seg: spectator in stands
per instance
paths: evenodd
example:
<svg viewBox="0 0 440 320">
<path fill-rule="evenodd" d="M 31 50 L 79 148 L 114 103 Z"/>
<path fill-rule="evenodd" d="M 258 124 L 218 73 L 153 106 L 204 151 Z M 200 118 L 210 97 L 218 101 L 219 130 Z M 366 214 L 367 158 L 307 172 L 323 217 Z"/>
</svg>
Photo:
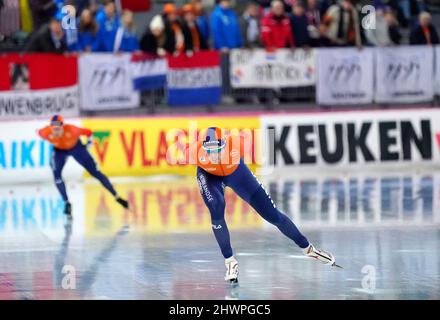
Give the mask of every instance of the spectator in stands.
<svg viewBox="0 0 440 320">
<path fill-rule="evenodd" d="M 290 22 L 290 18 L 286 15 L 283 2 L 279 0 L 274 0 L 271 4 L 271 11 L 263 17 L 261 24 L 261 33 L 262 41 L 266 49 L 271 50 L 278 48 L 293 48 L 295 45 Z"/>
<path fill-rule="evenodd" d="M 39 30 L 44 24 L 48 23 L 51 18 L 55 13 L 57 8 L 55 2 L 52 0 L 28 0 L 30 9 L 32 14 L 33 26 L 34 30 Z"/>
<path fill-rule="evenodd" d="M 80 16 L 78 29 L 79 31 L 78 43 L 78 47 L 79 51 L 83 51 L 87 52 L 96 51 L 97 49 L 97 38 L 98 26 L 92 13 L 89 9 L 84 9 Z"/>
<path fill-rule="evenodd" d="M 302 0 L 282 0 L 283 4 L 284 4 L 285 12 L 290 13 L 294 10 L 293 9 L 294 5 L 300 1 Z"/>
<path fill-rule="evenodd" d="M 263 9 L 263 13 L 266 14 L 270 11 L 271 4 L 272 0 L 253 0 Z"/>
<path fill-rule="evenodd" d="M 0 38 L 2 33 L 5 36 L 10 36 L 16 32 L 20 30 L 20 16 L 19 5 L 16 0 L 0 0 Z"/>
<path fill-rule="evenodd" d="M 96 0 L 73 0 L 73 4 L 75 7 L 77 11 L 77 16 L 79 16 L 82 14 L 83 10 L 87 9 L 90 5 L 91 2 L 96 2 Z"/>
<path fill-rule="evenodd" d="M 387 46 L 398 44 L 400 41 L 400 35 L 397 29 L 397 22 L 394 18 L 392 10 L 388 7 L 384 7 L 384 9 L 376 9 L 376 23 L 375 28 L 367 29 L 365 31 L 365 35 L 367 40 L 370 45 L 382 47 Z"/>
<path fill-rule="evenodd" d="M 421 12 L 427 11 L 427 8 L 423 0 L 393 0 L 397 2 L 394 8 L 395 10 L 399 10 L 399 12 L 404 20 L 404 25 L 412 27 L 417 23 L 417 18 Z M 381 0 L 384 1 L 386 0 Z"/>
<path fill-rule="evenodd" d="M 338 4 L 336 3 L 340 0 L 320 0 L 319 7 L 321 15 L 321 19 L 323 17 L 329 8 L 333 5 Z"/>
<path fill-rule="evenodd" d="M 66 4 L 65 5 L 65 0 L 53 0 L 53 3 L 54 1 L 56 7 L 55 16 L 61 16 L 63 7 L 66 5 L 70 5 L 70 4 L 74 5 L 75 4 L 69 2 L 74 2 L 72 1 L 66 0 Z"/>
<path fill-rule="evenodd" d="M 106 0 L 104 7 L 98 11 L 95 18 L 98 25 L 97 44 L 97 51 L 108 52 L 113 52 L 115 43 L 116 33 L 120 25 L 120 20 L 116 13 L 116 8 L 114 0 Z"/>
<path fill-rule="evenodd" d="M 401 41 L 402 37 L 401 33 L 400 32 L 400 26 L 398 21 L 396 15 L 393 10 L 386 10 L 386 11 L 384 15 L 385 19 L 387 22 L 388 26 L 388 30 L 392 45 L 399 45 Z"/>
<path fill-rule="evenodd" d="M 67 49 L 65 41 L 64 32 L 60 21 L 54 17 L 50 19 L 49 23 L 42 26 L 40 28 L 32 37 L 25 50 L 25 51 L 29 52 L 48 53 L 64 53 Z"/>
<path fill-rule="evenodd" d="M 385 8 L 380 7 L 376 10 L 375 23 L 375 27 L 371 28 L 365 29 L 365 35 L 369 45 L 382 47 L 391 45 L 391 39 L 390 39 L 388 22 L 385 18 L 384 13 Z"/>
<path fill-rule="evenodd" d="M 68 52 L 75 52 L 79 51 L 79 35 L 76 16 L 77 11 L 74 5 L 76 1 L 72 0 L 57 0 L 57 5 L 58 9 L 55 15 L 56 19 L 63 21 L 62 25 L 63 27 Z M 63 10 L 64 5 L 69 6 L 65 8 L 68 10 Z"/>
<path fill-rule="evenodd" d="M 439 44 L 439 37 L 437 32 L 432 23 L 432 19 L 430 14 L 426 12 L 422 12 L 419 16 L 419 22 L 417 26 L 411 31 L 410 36 L 410 45 L 432 45 Z"/>
<path fill-rule="evenodd" d="M 2 34 L 3 29 L 1 25 L 1 21 L 3 20 L 0 20 L 0 44 L 4 39 L 5 38 L 4 34 Z M 2 13 L 2 9 L 4 6 L 4 4 L 3 0 L 0 0 L 0 18 Z"/>
<path fill-rule="evenodd" d="M 183 25 L 183 31 L 185 39 L 185 48 L 187 52 L 195 52 L 208 49 L 208 46 L 203 36 L 202 36 L 198 26 L 196 22 L 196 16 L 194 8 L 192 4 L 187 4 L 182 7 L 182 13 L 184 22 Z"/>
<path fill-rule="evenodd" d="M 310 40 L 308 29 L 308 19 L 305 13 L 305 9 L 303 3 L 298 1 L 292 7 L 292 14 L 290 18 L 290 21 L 293 37 L 295 40 L 295 46 L 299 48 L 309 47 L 311 45 Z"/>
<path fill-rule="evenodd" d="M 227 52 L 231 49 L 237 48 L 241 48 L 243 45 L 241 37 L 240 30 L 239 20 L 235 11 L 231 8 L 231 4 L 230 0 L 219 0 L 211 16 L 211 28 L 213 36 L 214 43 L 214 47 L 223 51 L 223 52 Z"/>
<path fill-rule="evenodd" d="M 260 34 L 260 28 L 261 28 L 260 24 L 261 18 L 260 13 L 260 9 L 257 3 L 251 1 L 247 6 L 245 11 L 240 20 L 242 38 L 244 41 L 244 46 L 247 48 L 254 48 L 261 47 L 262 45 Z"/>
<path fill-rule="evenodd" d="M 134 31 L 134 26 L 133 13 L 128 10 L 124 10 L 121 17 L 121 25 L 118 29 L 115 35 L 114 47 L 113 52 L 134 52 L 140 50 L 138 40 Z"/>
<path fill-rule="evenodd" d="M 161 57 L 165 56 L 167 53 L 166 45 L 167 43 L 164 24 L 163 19 L 161 15 L 156 15 L 151 21 L 148 28 L 142 37 L 140 42 L 140 46 L 141 50 L 147 53 Z M 173 53 L 174 51 L 174 46 L 173 49 L 168 52 Z"/>
<path fill-rule="evenodd" d="M 308 31 L 309 39 L 311 46 L 316 47 L 320 45 L 320 41 L 321 35 L 319 30 L 319 26 L 321 22 L 321 15 L 318 0 L 307 0 L 307 2 L 305 14 L 307 18 L 308 28 L 307 26 Z"/>
<path fill-rule="evenodd" d="M 97 0 L 91 0 L 88 7 L 87 7 L 95 18 L 96 20 L 96 15 L 100 12 L 102 11 L 102 7 L 100 7 L 99 2 L 98 4 Z"/>
<path fill-rule="evenodd" d="M 354 7 L 351 0 L 340 0 L 338 4 L 332 5 L 327 11 L 324 17 L 323 22 L 326 27 L 325 31 L 333 46 L 354 46 L 361 47 L 362 45 L 360 31 L 360 23 L 358 13 Z"/>
<path fill-rule="evenodd" d="M 196 22 L 202 37 L 207 45 L 209 44 L 210 30 L 209 23 L 209 19 L 205 12 L 202 1 L 200 0 L 192 0 L 192 4 L 196 15 L 197 17 Z"/>
<path fill-rule="evenodd" d="M 169 3 L 164 6 L 162 14 L 154 16 L 148 28 L 142 37 L 140 46 L 143 51 L 162 56 L 166 54 L 177 54 L 185 51 L 185 39 L 182 28 L 182 24 L 179 20 L 177 13 L 177 8 L 171 3 Z"/>
<path fill-rule="evenodd" d="M 178 11 L 174 4 L 170 3 L 164 5 L 162 17 L 164 22 L 165 28 L 166 42 L 164 47 L 166 51 L 175 55 L 182 53 L 186 51 L 185 37 L 183 31 L 183 25 L 178 15 Z"/>
</svg>

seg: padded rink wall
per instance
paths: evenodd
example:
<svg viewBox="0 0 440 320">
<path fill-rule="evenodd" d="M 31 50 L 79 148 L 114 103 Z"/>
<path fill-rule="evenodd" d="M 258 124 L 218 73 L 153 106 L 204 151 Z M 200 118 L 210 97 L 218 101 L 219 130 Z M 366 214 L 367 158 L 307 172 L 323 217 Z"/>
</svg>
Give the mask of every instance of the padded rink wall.
<svg viewBox="0 0 440 320">
<path fill-rule="evenodd" d="M 440 161 L 440 110 L 422 109 L 293 113 L 273 113 L 221 115 L 210 114 L 198 116 L 107 118 L 67 119 L 71 123 L 92 129 L 94 133 L 93 144 L 90 148 L 101 170 L 110 176 L 141 176 L 161 174 L 194 175 L 195 169 L 194 165 L 170 165 L 167 160 L 167 152 L 171 145 L 175 145 L 174 153 L 179 154 L 179 145 L 194 138 L 197 131 L 210 126 L 216 126 L 244 134 L 254 143 L 254 147 L 246 153 L 245 160 L 258 172 L 268 173 L 274 168 L 288 168 L 304 170 L 330 169 L 354 170 L 363 169 L 424 168 L 435 168 Z M 52 181 L 52 174 L 50 168 L 51 146 L 37 137 L 36 130 L 46 125 L 46 121 L 30 121 L 10 122 L 0 122 L 0 184 Z M 66 179 L 80 178 L 87 174 L 71 159 L 67 164 L 63 174 Z"/>
</svg>

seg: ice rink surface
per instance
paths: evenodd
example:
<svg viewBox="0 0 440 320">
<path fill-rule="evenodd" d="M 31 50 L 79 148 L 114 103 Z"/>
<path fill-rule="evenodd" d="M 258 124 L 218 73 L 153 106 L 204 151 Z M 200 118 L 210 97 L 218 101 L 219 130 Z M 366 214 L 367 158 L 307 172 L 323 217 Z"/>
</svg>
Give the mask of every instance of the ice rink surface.
<svg viewBox="0 0 440 320">
<path fill-rule="evenodd" d="M 211 231 L 209 214 L 203 204 L 194 178 L 142 180 L 115 179 L 118 191 L 129 199 L 134 210 L 125 213 L 106 191 L 93 181 L 67 183 L 73 209 L 74 220 L 69 224 L 62 213 L 62 203 L 53 184 L 0 186 L 0 299 L 440 299 L 440 174 L 435 172 L 400 172 L 384 173 L 328 174 L 319 173 L 303 174 L 281 172 L 262 179 L 278 207 L 292 218 L 313 244 L 333 253 L 344 269 L 331 268 L 304 257 L 299 249 L 273 227 L 265 222 L 231 192 L 227 193 L 226 215 L 236 256 L 239 261 L 240 285 L 232 287 L 224 282 L 224 262 Z"/>
</svg>

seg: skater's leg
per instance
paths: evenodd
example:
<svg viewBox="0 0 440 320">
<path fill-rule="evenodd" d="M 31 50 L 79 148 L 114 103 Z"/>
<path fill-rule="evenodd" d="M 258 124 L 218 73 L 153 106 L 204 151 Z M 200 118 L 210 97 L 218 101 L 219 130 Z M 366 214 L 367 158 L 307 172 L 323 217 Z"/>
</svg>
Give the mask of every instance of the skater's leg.
<svg viewBox="0 0 440 320">
<path fill-rule="evenodd" d="M 308 240 L 303 236 L 293 222 L 284 214 L 278 210 L 270 197 L 257 179 L 242 160 L 234 173 L 227 177 L 226 183 L 230 187 L 243 199 L 249 203 L 264 219 L 274 225 L 286 236 L 292 240 L 301 248 L 307 248 L 309 244 Z"/>
<path fill-rule="evenodd" d="M 62 198 L 66 203 L 68 202 L 68 198 L 66 189 L 65 184 L 62 177 L 62 171 L 65 165 L 68 156 L 68 152 L 66 151 L 54 149 L 53 151 L 51 160 L 50 165 L 53 173 L 55 184 Z"/>
<path fill-rule="evenodd" d="M 94 177 L 99 180 L 102 185 L 114 196 L 116 197 L 117 193 L 113 186 L 109 180 L 97 167 L 97 165 L 93 158 L 88 151 L 86 147 L 79 142 L 72 151 L 72 155 L 77 162 L 81 165 Z"/>
<path fill-rule="evenodd" d="M 197 170 L 197 178 L 201 194 L 204 201 L 210 212 L 213 232 L 223 255 L 226 260 L 234 255 L 231 247 L 229 231 L 224 217 L 225 205 L 223 180 L 222 177 L 215 176 L 208 173 L 199 168 Z"/>
<path fill-rule="evenodd" d="M 284 214 L 278 210 L 270 197 L 266 192 L 262 186 L 255 191 L 250 200 L 249 203 L 264 219 L 274 225 L 286 236 L 295 242 L 299 247 L 303 249 L 309 247 L 309 241 L 301 233 L 293 222 Z"/>
</svg>

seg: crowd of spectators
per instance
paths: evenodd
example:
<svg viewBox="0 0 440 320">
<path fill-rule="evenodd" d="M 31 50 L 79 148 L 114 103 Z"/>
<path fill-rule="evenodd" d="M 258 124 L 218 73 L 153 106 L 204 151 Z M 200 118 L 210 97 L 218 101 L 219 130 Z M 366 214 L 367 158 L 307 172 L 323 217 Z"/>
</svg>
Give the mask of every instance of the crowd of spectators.
<svg viewBox="0 0 440 320">
<path fill-rule="evenodd" d="M 179 7 L 172 3 L 168 3 L 163 6 L 162 12 L 152 17 L 141 37 L 136 36 L 133 14 L 130 10 L 120 10 L 113 0 L 0 0 L 0 41 L 17 28 L 17 13 L 12 9 L 25 3 L 30 10 L 33 29 L 25 48 L 29 52 L 131 52 L 142 51 L 161 56 L 168 54 L 190 53 L 211 48 L 217 49 L 223 52 L 236 48 L 252 48 L 263 47 L 269 50 L 280 48 L 334 47 L 343 46 L 387 46 L 402 44 L 402 28 L 409 29 L 409 44 L 439 44 L 439 38 L 430 14 L 423 0 L 376 0 L 372 1 L 356 0 L 251 0 L 245 2 L 245 7 L 238 10 L 231 0 L 217 0 L 213 9 L 208 11 L 201 0 L 192 0 Z M 371 3 L 375 9 L 375 15 L 373 20 L 370 11 L 364 7 Z M 73 6 L 76 10 L 65 10 L 66 6 Z"/>
</svg>

